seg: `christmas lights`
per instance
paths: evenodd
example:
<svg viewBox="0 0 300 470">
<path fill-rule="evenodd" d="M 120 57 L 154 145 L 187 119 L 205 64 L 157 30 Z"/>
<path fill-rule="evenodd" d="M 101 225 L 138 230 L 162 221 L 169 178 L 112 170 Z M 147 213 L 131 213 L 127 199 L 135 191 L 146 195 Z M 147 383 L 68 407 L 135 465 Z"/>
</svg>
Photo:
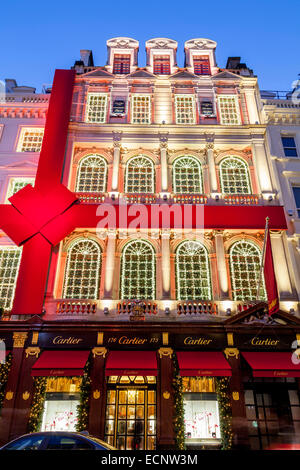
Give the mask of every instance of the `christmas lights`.
<svg viewBox="0 0 300 470">
<path fill-rule="evenodd" d="M 183 385 L 182 378 L 179 373 L 179 367 L 177 358 L 174 352 L 172 356 L 173 364 L 174 376 L 173 380 L 174 398 L 174 425 L 175 443 L 176 449 L 181 450 L 186 450 L 185 439 L 184 411 L 183 396 Z"/>
<path fill-rule="evenodd" d="M 20 265 L 22 249 L 15 246 L 2 246 L 0 249 L 0 306 L 5 310 L 11 310 L 15 291 L 17 277 Z"/>
<path fill-rule="evenodd" d="M 131 124 L 151 124 L 151 96 L 146 94 L 141 95 L 133 94 L 131 98 Z"/>
<path fill-rule="evenodd" d="M 77 408 L 77 417 L 78 419 L 76 425 L 76 430 L 79 431 L 87 430 L 89 421 L 88 422 L 89 412 L 90 400 L 91 388 L 90 369 L 91 365 L 89 359 L 85 366 L 81 384 L 80 398 L 80 402 Z"/>
<path fill-rule="evenodd" d="M 176 124 L 196 124 L 195 105 L 195 100 L 193 95 L 176 94 L 175 97 L 175 106 Z"/>
<path fill-rule="evenodd" d="M 216 380 L 216 389 L 219 408 L 220 425 L 222 444 L 221 450 L 230 450 L 232 447 L 232 441 L 233 437 L 232 430 L 232 413 L 229 395 L 229 377 L 217 377 Z"/>
<path fill-rule="evenodd" d="M 210 271 L 208 255 L 206 248 L 200 243 L 195 241 L 183 241 L 178 247 L 176 251 L 176 274 L 177 296 L 177 300 L 196 300 L 194 299 L 208 300 L 212 298 L 211 288 Z"/>
<path fill-rule="evenodd" d="M 230 260 L 230 268 L 233 296 L 234 300 L 239 300 L 244 301 L 251 300 L 255 300 L 257 295 L 257 287 L 259 278 L 261 259 L 261 253 L 258 247 L 250 241 L 242 240 L 233 244 L 230 250 L 229 256 Z M 262 284 L 260 292 L 260 298 L 263 300 L 267 300 L 264 279 L 262 279 Z"/>
<path fill-rule="evenodd" d="M 30 185 L 34 186 L 35 179 L 33 178 L 26 177 L 22 178 L 18 177 L 19 178 L 11 178 L 10 181 L 6 199 L 8 200 L 11 196 L 17 192 L 28 184 L 32 184 Z"/>
<path fill-rule="evenodd" d="M 202 179 L 202 171 L 201 164 L 195 157 L 189 156 L 183 156 L 176 159 L 173 165 L 173 190 L 176 194 L 189 193 L 197 193 L 201 194 L 203 192 Z"/>
<path fill-rule="evenodd" d="M 46 392 L 47 378 L 45 377 L 33 377 L 34 384 L 34 388 L 33 399 L 30 411 L 29 419 L 28 424 L 28 432 L 39 432 L 42 422 L 42 418 L 44 409 L 44 405 L 46 396 Z"/>
<path fill-rule="evenodd" d="M 230 156 L 225 158 L 220 162 L 219 169 L 221 188 L 222 193 L 227 194 L 252 194 L 250 183 L 248 168 L 247 164 L 241 159 L 233 156 Z"/>
<path fill-rule="evenodd" d="M 95 154 L 84 157 L 80 160 L 77 173 L 76 184 L 75 192 L 106 192 L 107 174 L 107 162 L 102 156 Z"/>
<path fill-rule="evenodd" d="M 5 363 L 1 364 L 0 365 L 0 414 L 3 403 L 3 401 L 5 394 L 5 390 L 11 365 L 12 359 L 12 354 L 8 354 L 6 357 Z"/>
<path fill-rule="evenodd" d="M 126 167 L 125 190 L 126 193 L 153 193 L 155 180 L 154 173 L 154 166 L 152 161 L 150 158 L 143 156 L 135 156 L 128 161 Z"/>
<path fill-rule="evenodd" d="M 103 93 L 90 93 L 87 95 L 87 99 L 86 112 L 85 121 L 91 123 L 106 123 L 107 113 L 108 99 L 108 95 Z"/>
<path fill-rule="evenodd" d="M 236 95 L 218 95 L 218 103 L 220 115 L 221 125 L 241 125 L 241 119 L 240 115 L 238 99 Z"/>
<path fill-rule="evenodd" d="M 40 152 L 42 144 L 44 133 L 44 128 L 32 127 L 34 128 L 22 127 L 17 148 L 17 152 Z"/>
</svg>

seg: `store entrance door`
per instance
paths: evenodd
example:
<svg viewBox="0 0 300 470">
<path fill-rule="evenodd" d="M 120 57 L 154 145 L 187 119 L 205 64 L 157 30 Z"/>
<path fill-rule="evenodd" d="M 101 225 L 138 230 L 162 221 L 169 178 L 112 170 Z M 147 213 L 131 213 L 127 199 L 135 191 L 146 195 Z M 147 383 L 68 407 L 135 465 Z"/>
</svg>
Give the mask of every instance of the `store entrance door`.
<svg viewBox="0 0 300 470">
<path fill-rule="evenodd" d="M 121 450 L 154 450 L 156 439 L 156 384 L 155 377 L 131 377 L 123 376 L 121 377 L 109 377 L 108 383 L 106 413 L 105 441 Z"/>
</svg>

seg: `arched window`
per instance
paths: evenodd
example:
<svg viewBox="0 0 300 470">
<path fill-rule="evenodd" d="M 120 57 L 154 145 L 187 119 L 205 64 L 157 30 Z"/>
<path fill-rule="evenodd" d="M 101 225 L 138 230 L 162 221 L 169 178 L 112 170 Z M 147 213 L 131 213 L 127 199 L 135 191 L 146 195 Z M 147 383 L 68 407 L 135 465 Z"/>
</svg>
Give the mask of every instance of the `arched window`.
<svg viewBox="0 0 300 470">
<path fill-rule="evenodd" d="M 126 173 L 125 190 L 126 193 L 154 193 L 154 184 L 155 180 L 154 175 L 154 165 L 151 159 L 147 157 L 143 156 L 137 156 L 130 159 L 127 163 Z"/>
<path fill-rule="evenodd" d="M 202 173 L 201 164 L 195 157 L 189 156 L 182 156 L 175 160 L 173 167 L 173 186 L 174 192 L 178 194 L 185 193 L 197 193 L 201 194 L 203 192 L 202 181 Z"/>
<path fill-rule="evenodd" d="M 179 245 L 176 251 L 176 273 L 177 295 L 178 300 L 188 300 L 195 299 L 208 300 L 212 298 L 211 290 L 210 271 L 208 255 L 206 248 L 200 243 L 195 241 L 185 241 Z"/>
<path fill-rule="evenodd" d="M 89 155 L 85 157 L 80 160 L 77 172 L 76 185 L 76 192 L 106 192 L 107 170 L 107 163 L 105 159 L 99 155 L 94 155 Z"/>
<path fill-rule="evenodd" d="M 219 171 L 221 187 L 221 192 L 225 194 L 252 194 L 249 176 L 248 166 L 242 159 L 233 156 L 224 158 L 220 163 L 219 167 Z"/>
<path fill-rule="evenodd" d="M 12 307 L 18 273 L 20 264 L 22 249 L 15 247 L 0 247 L 0 307 L 2 307 L 6 310 L 10 310 Z"/>
<path fill-rule="evenodd" d="M 260 250 L 253 242 L 242 240 L 233 244 L 230 250 L 230 268 L 233 297 L 234 300 L 239 300 L 243 301 L 252 300 L 257 300 L 257 290 L 259 281 L 261 260 L 262 255 Z M 262 300 L 266 300 L 266 295 L 264 279 L 262 274 L 260 293 L 259 297 Z"/>
<path fill-rule="evenodd" d="M 143 240 L 135 240 L 128 243 L 124 248 L 122 253 L 121 268 L 121 288 L 120 295 L 122 299 L 155 299 L 155 277 L 156 273 L 155 258 L 155 253 L 151 244 Z"/>
<path fill-rule="evenodd" d="M 89 239 L 85 240 L 80 239 L 71 245 L 67 254 L 67 258 L 64 281 L 63 296 L 64 298 L 85 299 L 98 299 L 98 294 L 101 268 L 101 249 L 97 242 Z"/>
</svg>

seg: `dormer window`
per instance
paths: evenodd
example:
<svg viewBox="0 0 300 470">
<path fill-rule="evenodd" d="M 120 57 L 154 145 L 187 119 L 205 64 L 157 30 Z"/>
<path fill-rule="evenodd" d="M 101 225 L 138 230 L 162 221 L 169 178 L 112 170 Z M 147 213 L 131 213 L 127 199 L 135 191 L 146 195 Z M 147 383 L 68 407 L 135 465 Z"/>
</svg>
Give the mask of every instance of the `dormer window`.
<svg viewBox="0 0 300 470">
<path fill-rule="evenodd" d="M 170 56 L 168 55 L 154 55 L 153 60 L 153 73 L 159 75 L 170 75 Z"/>
<path fill-rule="evenodd" d="M 114 56 L 113 69 L 113 74 L 123 74 L 125 75 L 130 73 L 130 65 L 131 57 L 128 53 L 128 55 L 115 54 Z"/>
<path fill-rule="evenodd" d="M 209 57 L 207 56 L 194 56 L 193 58 L 194 70 L 194 74 L 199 75 L 210 75 L 211 73 L 210 68 Z"/>
</svg>

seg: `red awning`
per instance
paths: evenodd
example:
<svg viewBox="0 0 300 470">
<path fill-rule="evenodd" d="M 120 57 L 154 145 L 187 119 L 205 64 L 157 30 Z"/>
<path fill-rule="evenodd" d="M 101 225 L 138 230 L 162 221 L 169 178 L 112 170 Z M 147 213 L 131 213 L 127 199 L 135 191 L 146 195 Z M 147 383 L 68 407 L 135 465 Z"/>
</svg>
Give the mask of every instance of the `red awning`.
<svg viewBox="0 0 300 470">
<path fill-rule="evenodd" d="M 157 376 L 157 368 L 156 351 L 111 351 L 107 359 L 105 375 L 108 376 L 119 376 L 123 375 L 130 376 Z"/>
<path fill-rule="evenodd" d="M 83 370 L 88 358 L 90 351 L 59 351 L 44 351 L 34 365 L 33 364 L 31 375 L 34 376 L 82 376 L 84 371 Z"/>
<path fill-rule="evenodd" d="M 180 373 L 181 376 L 230 376 L 232 375 L 230 366 L 224 356 L 222 352 L 210 352 L 206 351 L 204 352 L 194 351 L 196 352 L 188 351 L 183 352 L 177 352 L 177 356 L 179 365 Z"/>
<path fill-rule="evenodd" d="M 243 356 L 251 367 L 253 372 L 253 377 L 300 377 L 300 362 L 297 358 L 292 352 L 242 352 Z"/>
</svg>

